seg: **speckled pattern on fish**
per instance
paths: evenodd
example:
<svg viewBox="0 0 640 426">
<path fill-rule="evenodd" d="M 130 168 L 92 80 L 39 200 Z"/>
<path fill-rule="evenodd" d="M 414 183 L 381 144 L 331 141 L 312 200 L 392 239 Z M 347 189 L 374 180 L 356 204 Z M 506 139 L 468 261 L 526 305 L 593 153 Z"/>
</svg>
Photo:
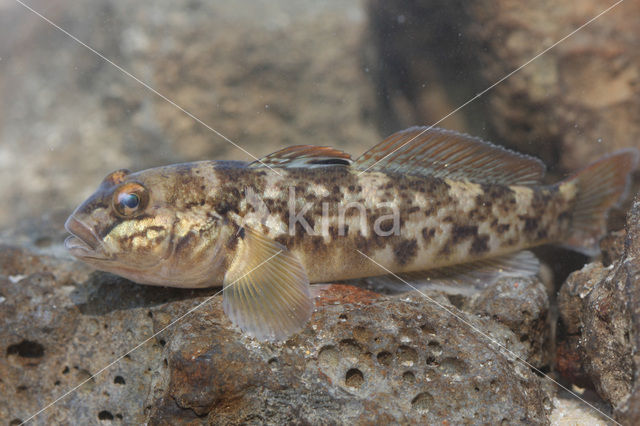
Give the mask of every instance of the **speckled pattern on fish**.
<svg viewBox="0 0 640 426">
<path fill-rule="evenodd" d="M 437 128 L 412 128 L 392 135 L 353 162 L 346 153 L 325 147 L 299 146 L 286 148 L 253 163 L 207 161 L 166 166 L 134 173 L 121 169 L 106 177 L 96 192 L 75 211 L 65 225 L 72 234 L 65 244 L 74 255 L 102 270 L 113 272 L 144 284 L 184 287 L 224 286 L 224 307 L 230 318 L 246 332 L 260 338 L 283 339 L 300 329 L 312 313 L 309 284 L 383 275 L 384 268 L 397 274 L 418 273 L 425 277 L 487 277 L 509 272 L 534 275 L 538 267 L 531 257 L 518 257 L 521 250 L 547 243 L 561 244 L 586 253 L 594 253 L 604 229 L 607 210 L 621 198 L 638 156 L 636 150 L 624 150 L 600 160 L 565 181 L 552 185 L 541 185 L 545 167 L 538 161 L 468 136 Z"/>
</svg>

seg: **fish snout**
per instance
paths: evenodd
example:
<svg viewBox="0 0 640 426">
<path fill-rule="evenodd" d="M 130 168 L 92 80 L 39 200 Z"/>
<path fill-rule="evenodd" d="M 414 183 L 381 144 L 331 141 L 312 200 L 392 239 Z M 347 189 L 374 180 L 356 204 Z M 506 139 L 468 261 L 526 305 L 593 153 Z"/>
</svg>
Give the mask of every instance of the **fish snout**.
<svg viewBox="0 0 640 426">
<path fill-rule="evenodd" d="M 101 248 L 101 244 L 94 232 L 86 224 L 79 220 L 72 214 L 65 223 L 65 229 L 73 235 L 66 238 L 65 243 L 65 248 L 71 252 L 74 256 L 81 257 L 102 257 L 99 252 L 99 248 Z"/>
</svg>

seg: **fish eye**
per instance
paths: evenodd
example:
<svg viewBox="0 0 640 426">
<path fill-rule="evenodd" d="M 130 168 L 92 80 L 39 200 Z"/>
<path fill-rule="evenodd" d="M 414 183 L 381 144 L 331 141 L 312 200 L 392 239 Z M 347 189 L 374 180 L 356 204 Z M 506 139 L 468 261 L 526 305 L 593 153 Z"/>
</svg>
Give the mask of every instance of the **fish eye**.
<svg viewBox="0 0 640 426">
<path fill-rule="evenodd" d="M 119 215 L 127 217 L 141 211 L 145 208 L 148 201 L 148 192 L 144 186 L 136 182 L 130 182 L 123 185 L 114 192 L 113 205 L 115 210 Z"/>
<path fill-rule="evenodd" d="M 125 207 L 125 208 L 134 209 L 138 207 L 139 203 L 139 197 L 137 194 L 133 193 L 128 193 L 124 194 L 120 194 L 119 197 L 119 203 Z"/>
</svg>

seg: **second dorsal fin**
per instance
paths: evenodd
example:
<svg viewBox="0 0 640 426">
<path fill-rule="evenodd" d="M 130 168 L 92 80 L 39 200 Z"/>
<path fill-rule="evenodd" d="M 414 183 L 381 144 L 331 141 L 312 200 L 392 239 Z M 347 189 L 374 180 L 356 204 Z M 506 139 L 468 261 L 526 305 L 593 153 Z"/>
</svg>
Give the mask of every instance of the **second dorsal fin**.
<svg viewBox="0 0 640 426">
<path fill-rule="evenodd" d="M 538 159 L 511 151 L 465 134 L 439 128 L 413 127 L 393 134 L 355 160 L 352 166 L 360 170 L 396 172 L 410 174 L 428 175 L 443 178 L 466 180 L 476 183 L 486 183 L 510 185 L 532 185 L 539 184 L 545 172 L 545 165 Z"/>
<path fill-rule="evenodd" d="M 250 163 L 248 167 L 254 168 L 267 166 L 285 168 L 316 167 L 335 165 L 350 165 L 352 161 L 350 155 L 342 151 L 329 147 L 306 145 L 298 145 L 289 147 L 279 150 L 264 157 L 257 161 Z"/>
</svg>

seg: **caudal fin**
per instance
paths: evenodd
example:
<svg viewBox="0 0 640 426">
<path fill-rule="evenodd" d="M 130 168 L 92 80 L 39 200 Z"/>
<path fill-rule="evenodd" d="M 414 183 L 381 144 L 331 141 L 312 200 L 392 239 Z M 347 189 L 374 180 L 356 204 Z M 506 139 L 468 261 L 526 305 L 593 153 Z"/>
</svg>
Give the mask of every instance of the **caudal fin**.
<svg viewBox="0 0 640 426">
<path fill-rule="evenodd" d="M 565 183 L 572 183 L 576 185 L 577 191 L 572 220 L 571 231 L 568 239 L 563 245 L 587 255 L 596 255 L 599 251 L 598 245 L 600 238 L 606 233 L 606 220 L 609 209 L 622 200 L 627 188 L 630 178 L 630 174 L 636 167 L 638 163 L 639 153 L 636 149 L 625 149 L 603 158 L 587 167 L 568 179 Z"/>
</svg>

